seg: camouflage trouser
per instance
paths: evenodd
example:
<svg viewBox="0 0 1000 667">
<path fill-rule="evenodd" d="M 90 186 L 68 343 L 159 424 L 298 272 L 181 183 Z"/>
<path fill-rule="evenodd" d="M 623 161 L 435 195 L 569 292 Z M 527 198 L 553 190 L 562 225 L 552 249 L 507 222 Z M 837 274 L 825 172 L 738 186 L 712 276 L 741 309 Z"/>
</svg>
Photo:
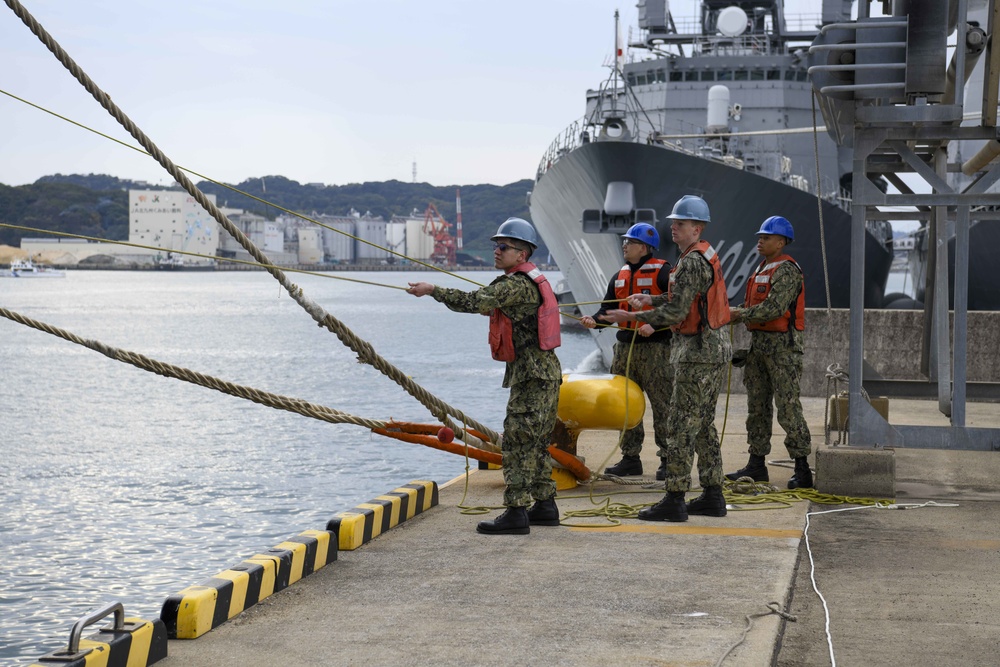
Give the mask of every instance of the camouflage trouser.
<svg viewBox="0 0 1000 667">
<path fill-rule="evenodd" d="M 743 381 L 747 393 L 748 415 L 746 423 L 750 455 L 767 456 L 771 450 L 772 421 L 773 415 L 772 400 L 777 409 L 778 422 L 786 434 L 784 444 L 791 458 L 807 456 L 811 449 L 811 436 L 803 414 L 800 396 L 801 361 L 781 364 L 776 363 L 772 356 L 751 350 L 744 368 Z"/>
<path fill-rule="evenodd" d="M 670 344 L 668 340 L 661 342 L 634 343 L 616 342 L 614 349 L 614 354 L 610 370 L 613 374 L 627 377 L 637 383 L 643 390 L 647 396 L 652 414 L 658 457 L 666 457 L 667 423 L 673 386 L 673 366 L 669 363 L 670 351 Z M 643 423 L 641 423 L 626 432 L 621 444 L 622 454 L 628 456 L 639 456 L 645 436 Z M 629 359 L 630 346 L 632 351 Z"/>
<path fill-rule="evenodd" d="M 680 363 L 674 365 L 674 385 L 667 430 L 670 435 L 667 448 L 666 491 L 685 491 L 689 490 L 693 459 L 696 452 L 700 486 L 722 486 L 723 478 L 720 443 L 714 423 L 716 407 L 721 385 L 726 373 L 726 364 L 698 363 Z"/>
<path fill-rule="evenodd" d="M 552 471 L 550 458 L 547 450 L 556 419 L 560 381 L 532 379 L 512 385 L 507 406 L 502 444 L 502 465 L 506 486 L 503 503 L 506 507 L 527 507 L 533 500 L 547 500 L 556 496 L 556 487 L 551 475 Z"/>
</svg>

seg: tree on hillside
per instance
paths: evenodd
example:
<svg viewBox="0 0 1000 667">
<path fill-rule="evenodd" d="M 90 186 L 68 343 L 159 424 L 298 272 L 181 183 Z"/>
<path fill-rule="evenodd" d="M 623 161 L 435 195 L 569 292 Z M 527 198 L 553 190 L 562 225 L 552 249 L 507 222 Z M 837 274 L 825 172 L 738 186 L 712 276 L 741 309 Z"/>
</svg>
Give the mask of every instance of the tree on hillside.
<svg viewBox="0 0 1000 667">
<path fill-rule="evenodd" d="M 196 184 L 205 194 L 215 194 L 218 204 L 257 213 L 271 219 L 281 213 L 280 208 L 308 215 L 314 212 L 345 216 L 352 209 L 388 219 L 395 215 L 408 216 L 415 209 L 421 216 L 431 202 L 456 232 L 455 186 L 433 186 L 427 183 L 406 183 L 397 180 L 348 184 L 340 186 L 302 184 L 282 176 L 268 175 L 248 179 L 229 188 L 206 180 Z M 103 175 L 56 175 L 39 178 L 34 184 L 14 187 L 0 185 L 0 221 L 115 240 L 126 240 L 128 235 L 128 189 L 146 189 L 154 186 Z M 532 181 L 523 180 L 503 186 L 484 184 L 461 186 L 464 251 L 487 259 L 493 254 L 489 238 L 506 218 L 513 216 L 529 218 L 525 195 Z M 21 237 L 39 234 L 0 228 L 0 242 L 17 246 Z"/>
</svg>

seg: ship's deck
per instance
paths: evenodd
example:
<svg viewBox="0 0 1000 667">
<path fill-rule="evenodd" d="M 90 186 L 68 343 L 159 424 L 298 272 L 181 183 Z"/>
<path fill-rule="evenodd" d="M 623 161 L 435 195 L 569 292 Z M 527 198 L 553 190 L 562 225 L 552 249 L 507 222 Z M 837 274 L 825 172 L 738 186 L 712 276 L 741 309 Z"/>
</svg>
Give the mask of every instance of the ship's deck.
<svg viewBox="0 0 1000 667">
<path fill-rule="evenodd" d="M 404 523 L 259 604 L 197 640 L 172 640 L 163 666 L 277 665 L 713 665 L 742 637 L 749 615 L 762 614 L 773 600 L 799 619 L 789 623 L 772 614 L 756 618 L 744 642 L 725 660 L 724 665 L 829 665 L 823 605 L 810 584 L 810 559 L 802 540 L 808 513 L 847 508 L 796 502 L 786 509 L 733 511 L 725 518 L 693 517 L 686 523 L 670 524 L 625 520 L 619 528 L 534 527 L 529 536 L 482 536 L 473 529 L 482 516 L 463 515 L 457 505 L 499 505 L 503 485 L 500 471 L 478 471 L 442 487 L 439 505 Z M 867 509 L 810 516 L 809 540 L 816 565 L 815 580 L 829 607 L 834 651 L 839 665 L 960 665 L 992 663 L 999 629 L 1000 599 L 989 591 L 1000 565 L 999 453 L 896 450 L 896 485 L 899 504 L 935 500 L 960 506 L 895 511 Z M 745 395 L 732 395 L 722 450 L 727 471 L 745 463 Z M 942 423 L 933 402 L 892 400 L 889 418 L 895 423 Z M 581 452 L 594 467 L 614 448 L 615 433 L 591 433 L 581 436 Z M 816 444 L 823 441 L 823 399 L 803 399 Z M 561 511 L 593 508 L 585 487 L 559 494 Z M 996 405 L 969 404 L 969 425 L 997 425 Z M 663 491 L 611 496 L 612 502 L 656 502 Z M 656 466 L 655 449 L 647 445 L 642 454 L 649 481 Z M 783 488 L 791 470 L 771 465 L 771 481 Z M 638 490 L 602 482 L 593 487 L 595 494 Z M 786 458 L 779 429 L 771 459 Z M 722 428 L 723 397 L 716 426 Z"/>
</svg>

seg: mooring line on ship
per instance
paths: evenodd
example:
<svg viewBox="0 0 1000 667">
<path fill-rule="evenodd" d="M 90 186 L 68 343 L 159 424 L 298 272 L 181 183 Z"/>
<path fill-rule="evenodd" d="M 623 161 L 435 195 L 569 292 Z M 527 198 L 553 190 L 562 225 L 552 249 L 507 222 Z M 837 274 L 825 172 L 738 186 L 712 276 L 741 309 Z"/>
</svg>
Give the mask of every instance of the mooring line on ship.
<svg viewBox="0 0 1000 667">
<path fill-rule="evenodd" d="M 358 338 L 341 322 L 305 296 L 303 290 L 289 280 L 282 270 L 274 266 L 257 246 L 238 228 L 219 209 L 156 145 L 73 60 L 67 53 L 23 6 L 18 0 L 4 0 L 9 7 L 78 81 L 181 186 L 259 263 L 282 285 L 293 299 L 321 326 L 326 328 L 357 354 L 359 360 L 372 366 L 394 381 L 429 410 L 433 416 L 455 432 L 456 436 L 464 440 L 465 432 L 453 421 L 452 416 L 486 434 L 494 444 L 500 441 L 500 435 L 448 405 L 415 383 L 399 369 L 377 354 L 371 344 Z"/>
<path fill-rule="evenodd" d="M 425 261 L 407 256 L 392 249 L 354 235 L 347 232 L 325 224 L 306 215 L 286 208 L 228 184 L 217 180 L 194 170 L 177 165 L 178 169 L 199 177 L 214 184 L 258 202 L 294 216 L 330 231 L 334 232 L 406 260 L 479 286 L 484 287 L 481 283 Z M 83 129 L 130 149 L 150 157 L 154 157 L 151 153 L 122 141 L 22 98 L 0 88 L 0 93 Z M 154 247 L 156 249 L 198 256 L 204 256 L 164 248 Z M 39 230 L 46 234 L 45 230 Z"/>
</svg>

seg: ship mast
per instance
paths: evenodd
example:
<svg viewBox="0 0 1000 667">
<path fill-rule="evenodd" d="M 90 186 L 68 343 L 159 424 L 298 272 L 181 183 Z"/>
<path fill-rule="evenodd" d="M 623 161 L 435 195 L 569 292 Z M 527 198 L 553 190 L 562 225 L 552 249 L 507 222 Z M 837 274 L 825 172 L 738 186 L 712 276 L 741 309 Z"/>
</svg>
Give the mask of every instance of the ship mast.
<svg viewBox="0 0 1000 667">
<path fill-rule="evenodd" d="M 619 77 L 621 75 L 623 83 L 624 81 L 624 75 L 622 71 L 623 51 L 622 51 L 620 31 L 620 19 L 619 10 L 616 9 L 614 15 L 614 22 L 615 30 L 614 37 L 615 47 L 613 63 L 612 84 L 612 91 L 618 91 Z M 617 93 L 611 96 L 612 104 L 612 110 L 617 116 Z"/>
</svg>

